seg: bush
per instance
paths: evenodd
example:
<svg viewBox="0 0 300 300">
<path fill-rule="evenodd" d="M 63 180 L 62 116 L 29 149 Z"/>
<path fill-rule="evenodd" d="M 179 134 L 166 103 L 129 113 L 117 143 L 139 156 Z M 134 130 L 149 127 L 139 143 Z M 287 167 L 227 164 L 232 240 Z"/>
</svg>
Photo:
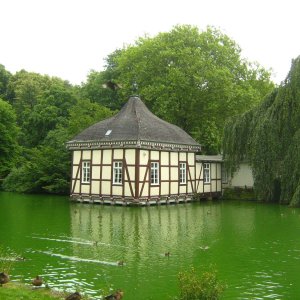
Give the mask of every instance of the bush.
<svg viewBox="0 0 300 300">
<path fill-rule="evenodd" d="M 178 276 L 179 282 L 180 295 L 178 300 L 190 300 L 213 299 L 219 299 L 221 295 L 225 288 L 225 286 L 219 282 L 216 275 L 216 271 L 205 271 L 200 275 L 196 274 L 194 267 L 190 271 L 180 272 Z"/>
</svg>

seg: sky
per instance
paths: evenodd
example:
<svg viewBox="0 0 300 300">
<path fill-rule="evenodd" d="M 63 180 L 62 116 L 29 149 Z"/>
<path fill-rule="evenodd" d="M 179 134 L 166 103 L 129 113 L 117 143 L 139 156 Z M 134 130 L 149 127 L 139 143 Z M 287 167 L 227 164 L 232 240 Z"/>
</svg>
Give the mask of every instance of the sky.
<svg viewBox="0 0 300 300">
<path fill-rule="evenodd" d="M 4 65 L 7 71 L 14 73 L 22 69 L 27 71 L 59 77 L 73 84 L 79 84 L 86 81 L 88 73 L 92 70 L 101 71 L 104 67 L 106 57 L 115 50 L 134 43 L 138 38 L 145 35 L 154 36 L 161 32 L 168 32 L 176 25 L 188 24 L 198 27 L 200 31 L 205 30 L 207 26 L 213 26 L 219 29 L 237 43 L 242 50 L 242 57 L 252 62 L 257 62 L 267 69 L 272 69 L 273 74 L 272 79 L 278 84 L 284 80 L 290 68 L 292 59 L 300 55 L 300 20 L 299 13 L 300 1 L 294 0 L 138 0 L 0 0 L 0 64 Z"/>
</svg>

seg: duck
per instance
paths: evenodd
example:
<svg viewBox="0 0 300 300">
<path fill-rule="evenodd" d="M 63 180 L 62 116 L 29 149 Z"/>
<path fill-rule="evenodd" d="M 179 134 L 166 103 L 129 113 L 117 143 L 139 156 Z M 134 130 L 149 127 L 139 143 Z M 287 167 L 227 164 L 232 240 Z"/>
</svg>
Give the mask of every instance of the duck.
<svg viewBox="0 0 300 300">
<path fill-rule="evenodd" d="M 16 256 L 16 261 L 25 261 L 26 259 L 26 258 L 22 256 L 18 256 L 17 258 Z"/>
<path fill-rule="evenodd" d="M 123 297 L 124 293 L 123 291 L 119 289 L 120 290 L 118 290 L 114 293 L 105 297 L 104 299 L 107 300 L 121 300 Z"/>
<path fill-rule="evenodd" d="M 199 248 L 202 250 L 208 250 L 209 248 L 209 246 L 200 246 Z"/>
<path fill-rule="evenodd" d="M 79 292 L 75 292 L 71 294 L 66 297 L 65 300 L 80 300 L 81 298 L 81 296 Z"/>
<path fill-rule="evenodd" d="M 43 281 L 41 277 L 39 276 L 35 276 L 37 277 L 33 279 L 32 283 L 34 286 L 38 286 L 37 287 L 42 285 L 43 283 Z"/>
<path fill-rule="evenodd" d="M 119 265 L 117 266 L 124 266 L 124 262 L 125 261 L 121 260 L 120 261 L 119 260 L 117 264 Z"/>
<path fill-rule="evenodd" d="M 0 275 L 0 285 L 4 284 L 9 282 L 9 275 L 7 273 L 1 272 Z"/>
</svg>

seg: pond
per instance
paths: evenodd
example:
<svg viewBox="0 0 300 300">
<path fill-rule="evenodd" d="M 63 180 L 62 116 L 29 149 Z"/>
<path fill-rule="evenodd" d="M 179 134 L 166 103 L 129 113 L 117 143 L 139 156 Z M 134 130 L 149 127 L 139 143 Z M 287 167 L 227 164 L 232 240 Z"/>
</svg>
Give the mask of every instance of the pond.
<svg viewBox="0 0 300 300">
<path fill-rule="evenodd" d="M 31 195 L 23 195 L 12 193 L 0 193 L 0 246 L 5 249 L 8 255 L 15 253 L 25 257 L 25 260 L 16 261 L 10 273 L 13 280 L 21 280 L 29 283 L 37 275 L 41 275 L 52 288 L 73 291 L 77 289 L 97 299 L 111 288 L 115 289 L 122 288 L 125 293 L 124 299 L 174 299 L 178 292 L 178 273 L 193 267 L 198 271 L 214 268 L 218 273 L 218 278 L 227 285 L 222 299 L 294 299 L 300 297 L 299 273 L 300 267 L 300 209 L 294 209 L 284 206 L 234 201 L 205 202 L 167 206 L 137 207 L 120 207 L 70 203 L 68 197 Z M 170 252 L 170 256 L 165 256 L 165 252 Z"/>
</svg>

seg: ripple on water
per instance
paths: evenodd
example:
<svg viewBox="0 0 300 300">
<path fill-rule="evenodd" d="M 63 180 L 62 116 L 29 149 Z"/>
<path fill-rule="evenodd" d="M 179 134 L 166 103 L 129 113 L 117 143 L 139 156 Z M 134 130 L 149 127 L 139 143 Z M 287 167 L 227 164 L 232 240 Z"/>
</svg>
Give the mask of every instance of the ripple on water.
<svg viewBox="0 0 300 300">
<path fill-rule="evenodd" d="M 241 294 L 241 298 L 238 299 L 245 299 L 242 297 L 248 297 L 258 299 L 263 299 L 267 298 L 274 299 L 283 299 L 282 295 L 275 292 L 284 287 L 280 283 L 276 281 L 274 277 L 278 276 L 282 276 L 282 273 L 278 272 L 274 274 L 272 270 L 268 271 L 256 271 L 254 275 L 249 274 L 244 280 L 244 287 L 240 288 L 243 292 Z"/>
<path fill-rule="evenodd" d="M 60 257 L 60 258 L 69 260 L 73 261 L 84 262 L 96 263 L 105 265 L 118 266 L 118 262 L 104 261 L 99 260 L 95 259 L 80 258 L 80 257 L 64 255 L 63 254 L 55 253 L 48 251 L 40 251 L 40 253 L 46 254 L 52 256 Z"/>
</svg>

